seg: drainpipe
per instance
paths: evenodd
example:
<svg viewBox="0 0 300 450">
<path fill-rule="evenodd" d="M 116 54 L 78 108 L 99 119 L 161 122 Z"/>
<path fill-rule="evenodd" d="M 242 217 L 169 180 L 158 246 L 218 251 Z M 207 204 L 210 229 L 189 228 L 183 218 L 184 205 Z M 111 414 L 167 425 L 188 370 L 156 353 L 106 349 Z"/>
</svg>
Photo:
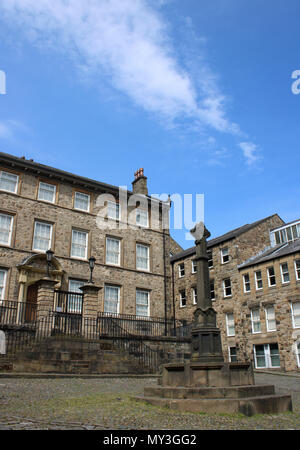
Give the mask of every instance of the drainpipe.
<svg viewBox="0 0 300 450">
<path fill-rule="evenodd" d="M 166 264 L 165 239 L 165 232 L 163 228 L 163 250 L 164 274 L 164 301 L 165 319 L 165 336 L 167 336 L 167 289 L 166 270 Z"/>
<path fill-rule="evenodd" d="M 175 288 L 174 283 L 175 285 L 174 276 L 174 262 L 173 260 L 171 264 L 172 268 L 172 295 L 173 313 L 173 319 L 174 333 L 174 337 L 176 333 L 176 323 L 175 300 Z"/>
</svg>

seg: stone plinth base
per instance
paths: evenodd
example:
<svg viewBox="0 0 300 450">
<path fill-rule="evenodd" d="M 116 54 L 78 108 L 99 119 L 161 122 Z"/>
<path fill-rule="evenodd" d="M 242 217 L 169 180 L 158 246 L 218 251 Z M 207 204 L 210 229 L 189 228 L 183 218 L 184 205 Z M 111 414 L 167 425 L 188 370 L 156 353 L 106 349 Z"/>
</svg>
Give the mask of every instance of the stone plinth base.
<svg viewBox="0 0 300 450">
<path fill-rule="evenodd" d="M 145 387 L 144 392 L 144 397 L 136 397 L 136 401 L 143 401 L 156 406 L 167 407 L 178 411 L 215 413 L 242 413 L 248 416 L 255 414 L 276 413 L 292 411 L 292 401 L 290 395 L 275 395 L 274 386 L 254 385 L 254 377 L 251 363 L 200 363 L 191 361 L 187 363 L 171 363 L 163 366 L 162 387 Z"/>
<path fill-rule="evenodd" d="M 254 377 L 251 364 L 247 363 L 206 363 L 190 362 L 188 363 L 170 363 L 163 366 L 162 386 L 179 387 L 177 386 L 194 387 L 208 386 L 212 387 L 231 386 L 254 385 Z"/>
</svg>

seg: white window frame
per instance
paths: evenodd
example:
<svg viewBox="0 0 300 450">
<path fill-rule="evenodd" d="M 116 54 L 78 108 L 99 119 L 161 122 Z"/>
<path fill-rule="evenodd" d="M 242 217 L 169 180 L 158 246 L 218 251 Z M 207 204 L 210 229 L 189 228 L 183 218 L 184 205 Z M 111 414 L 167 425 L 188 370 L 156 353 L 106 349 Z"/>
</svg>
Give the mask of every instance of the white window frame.
<svg viewBox="0 0 300 450">
<path fill-rule="evenodd" d="M 136 208 L 136 225 L 146 228 L 150 227 L 149 226 L 149 215 L 148 210 L 147 210 L 140 208 Z M 138 212 L 140 215 L 141 218 L 145 213 L 147 219 L 146 224 L 144 223 L 138 222 Z"/>
<path fill-rule="evenodd" d="M 229 252 L 229 248 L 228 247 L 224 247 L 226 248 L 221 249 L 221 264 L 226 264 L 230 262 Z M 224 257 L 228 257 L 228 260 L 226 261 L 224 261 Z"/>
<path fill-rule="evenodd" d="M 54 204 L 55 203 L 56 195 L 56 185 L 48 183 L 46 183 L 42 181 L 39 182 L 38 195 L 38 200 L 45 202 Z M 41 185 L 49 186 L 53 188 L 54 188 L 53 194 L 53 198 L 51 202 L 51 200 L 47 200 L 42 198 L 40 198 L 40 195 Z"/>
<path fill-rule="evenodd" d="M 232 356 L 235 356 L 236 359 L 235 363 L 237 360 L 237 347 L 235 346 L 228 346 L 228 356 L 229 362 L 233 362 L 232 360 Z M 230 348 L 234 348 L 236 352 L 235 355 L 232 355 L 230 350 L 232 349 Z"/>
<path fill-rule="evenodd" d="M 256 290 L 262 290 L 263 288 L 263 284 L 262 271 L 260 270 L 256 271 L 255 272 L 255 282 Z M 261 287 L 258 287 L 258 282 L 261 281 Z M 258 278 L 257 274 L 260 273 L 260 278 Z"/>
<path fill-rule="evenodd" d="M 273 305 L 272 306 L 270 305 L 265 307 L 265 316 L 267 332 L 271 332 L 276 331 L 276 324 L 275 309 Z M 274 319 L 270 319 L 269 315 L 270 315 L 269 311 L 273 309 Z M 274 328 L 271 328 L 270 326 L 270 322 L 273 321 L 274 321 Z"/>
<path fill-rule="evenodd" d="M 268 286 L 270 287 L 272 287 L 276 286 L 276 274 L 275 271 L 274 266 L 272 266 L 270 267 L 267 268 Z M 275 283 L 273 284 L 270 283 L 271 276 L 275 278 Z M 273 269 L 274 275 L 270 275 L 270 270 Z"/>
<path fill-rule="evenodd" d="M 192 274 L 198 273 L 197 272 L 197 265 L 195 261 L 193 259 L 192 262 Z"/>
<path fill-rule="evenodd" d="M 76 295 L 72 296 L 72 294 L 68 294 L 68 312 L 73 313 L 81 314 L 83 305 L 82 302 L 82 297 L 76 297 Z M 74 292 L 74 294 L 82 294 L 83 292 L 78 288 L 85 284 L 84 280 L 70 279 L 68 281 L 68 291 L 70 292 Z M 75 288 L 72 288 L 72 283 L 76 284 Z M 80 300 L 79 302 L 77 301 Z"/>
<path fill-rule="evenodd" d="M 108 236 L 107 238 L 106 236 L 106 264 L 110 265 L 119 266 L 120 266 L 121 260 L 121 240 L 118 238 L 116 238 Z M 108 240 L 118 242 L 118 262 L 116 263 L 108 261 Z"/>
<path fill-rule="evenodd" d="M 253 347 L 254 357 L 255 367 L 256 369 L 273 368 L 280 368 L 280 363 L 279 366 L 273 366 L 271 363 L 271 358 L 270 345 L 272 344 L 254 344 Z M 264 347 L 264 353 L 265 365 L 263 366 L 258 366 L 257 363 L 256 346 L 259 345 L 260 345 Z M 280 361 L 279 349 L 278 347 L 278 351 L 279 361 Z M 277 348 L 278 346 L 278 344 L 276 343 L 273 344 L 277 344 Z"/>
<path fill-rule="evenodd" d="M 77 210 L 86 212 L 90 212 L 90 195 L 83 192 L 77 191 L 75 191 L 74 196 L 74 209 Z M 81 207 L 76 207 L 76 197 L 78 194 L 82 196 L 87 197 L 88 201 L 87 205 L 87 209 L 79 208 Z"/>
<path fill-rule="evenodd" d="M 180 300 L 180 308 L 182 308 L 186 307 L 187 304 L 186 299 L 186 292 L 187 291 L 183 290 L 179 292 Z M 185 305 L 182 304 L 182 300 L 184 299 L 185 301 Z M 182 295 L 184 292 L 184 296 Z"/>
<path fill-rule="evenodd" d="M 300 367 L 300 341 L 299 341 L 295 343 L 295 347 L 297 360 L 298 367 Z"/>
<path fill-rule="evenodd" d="M 8 192 L 16 194 L 18 192 L 19 180 L 19 176 L 16 174 L 6 171 L 1 170 L 0 173 L 0 190 L 6 192 Z M 15 189 L 14 191 L 2 188 L 1 187 L 1 181 L 2 175 L 3 173 L 11 175 L 15 177 L 16 177 L 16 182 Z"/>
<path fill-rule="evenodd" d="M 297 281 L 300 281 L 300 260 L 295 260 L 294 262 L 295 272 L 295 276 Z M 299 264 L 299 268 L 297 268 L 297 264 Z"/>
<path fill-rule="evenodd" d="M 0 304 L 1 304 L 5 297 L 6 288 L 7 280 L 7 276 L 8 270 L 3 268 L 0 268 L 0 272 L 4 273 L 3 282 L 2 286 L 1 287 Z"/>
<path fill-rule="evenodd" d="M 227 313 L 226 316 L 226 327 L 227 335 L 228 337 L 235 336 L 235 327 L 234 314 L 232 313 Z M 233 332 L 230 332 L 230 328 L 232 329 L 233 327 Z"/>
<path fill-rule="evenodd" d="M 251 292 L 251 288 L 250 277 L 249 273 L 243 275 L 243 281 L 244 293 L 248 293 Z M 245 277 L 248 277 L 248 281 L 246 281 Z M 247 285 L 249 286 L 249 289 L 246 289 Z"/>
<path fill-rule="evenodd" d="M 120 220 L 121 214 L 121 206 L 119 202 L 107 201 L 107 218 L 115 220 Z M 111 205 L 113 205 L 115 208 L 116 215 L 115 216 L 111 215 L 109 215 Z M 117 213 L 118 211 L 118 215 Z"/>
<path fill-rule="evenodd" d="M 150 291 L 145 290 L 141 289 L 136 289 L 136 316 L 141 317 L 150 317 Z M 138 292 L 142 292 L 143 294 L 147 294 L 147 311 L 146 315 L 144 315 L 138 314 L 138 305 L 137 296 Z M 144 306 L 143 304 L 142 306 Z"/>
<path fill-rule="evenodd" d="M 180 263 L 178 266 L 179 272 L 179 278 L 183 278 L 185 275 L 185 267 L 184 263 Z M 183 271 L 183 275 L 182 273 Z"/>
<path fill-rule="evenodd" d="M 280 268 L 282 284 L 286 284 L 290 283 L 290 276 L 288 264 L 287 262 L 280 264 Z M 284 275 L 285 275 L 288 274 L 288 279 L 289 277 L 288 281 L 284 281 Z M 284 273 L 283 269 L 283 266 L 287 265 L 287 269 Z"/>
<path fill-rule="evenodd" d="M 14 222 L 14 216 L 9 214 L 1 213 L 0 212 L 0 216 L 7 217 L 8 217 L 12 220 L 10 222 L 10 226 L 8 234 L 8 242 L 0 241 L 0 245 L 11 246 L 12 234 Z"/>
<path fill-rule="evenodd" d="M 211 300 L 214 301 L 216 297 L 215 294 L 215 280 L 213 279 L 211 280 L 210 281 L 210 292 Z M 212 292 L 214 292 L 214 297 L 211 296 Z M 213 284 L 213 289 L 211 289 L 211 284 Z"/>
<path fill-rule="evenodd" d="M 252 334 L 258 334 L 262 332 L 261 330 L 261 326 L 260 309 L 258 308 L 255 308 L 251 309 L 251 320 Z M 254 328 L 254 324 L 259 324 L 259 331 L 255 331 Z M 257 318 L 253 317 L 256 315 L 252 314 L 255 312 L 253 311 L 258 311 L 258 320 L 253 320 Z"/>
<path fill-rule="evenodd" d="M 231 278 L 227 278 L 223 280 L 223 290 L 224 298 L 231 297 L 232 297 L 232 289 Z M 226 288 L 225 283 L 226 280 L 229 280 L 230 281 L 230 291 L 231 293 L 227 295 L 226 293 L 226 289 L 228 289 L 229 287 L 228 285 Z"/>
<path fill-rule="evenodd" d="M 136 268 L 137 270 L 146 271 L 150 272 L 150 246 L 148 245 L 143 244 L 139 243 L 136 243 Z M 147 268 L 141 267 L 138 266 L 138 254 L 137 249 L 139 246 L 142 247 L 147 248 Z"/>
<path fill-rule="evenodd" d="M 196 287 L 192 287 L 192 304 L 195 305 L 197 304 L 197 289 Z"/>
<path fill-rule="evenodd" d="M 70 257 L 73 258 L 83 260 L 87 260 L 88 250 L 88 243 L 89 235 L 88 231 L 78 229 L 74 228 L 73 230 L 72 228 L 71 239 L 71 244 Z M 85 234 L 86 238 L 85 252 L 85 256 L 83 257 L 78 256 L 73 254 L 73 244 L 75 245 L 79 245 L 74 243 L 73 234 L 75 232 Z"/>
<path fill-rule="evenodd" d="M 108 314 L 119 314 L 120 308 L 120 286 L 113 285 L 107 284 L 105 284 L 104 289 L 104 312 Z M 117 289 L 118 294 L 117 303 L 117 312 L 105 311 L 106 301 L 107 300 L 106 295 L 106 289 L 108 288 L 112 288 Z"/>
<path fill-rule="evenodd" d="M 208 253 L 208 265 L 209 269 L 212 269 L 214 267 L 213 262 L 213 255 L 212 251 L 209 250 L 207 253 Z M 211 254 L 211 259 L 210 257 Z M 211 261 L 211 266 L 210 264 Z"/>
<path fill-rule="evenodd" d="M 32 250 L 37 252 L 41 252 L 45 253 L 47 250 L 51 249 L 52 245 L 53 231 L 53 224 L 48 223 L 43 221 L 37 220 L 34 223 L 34 229 L 33 242 L 33 246 Z M 48 249 L 39 249 L 35 247 L 36 232 L 36 228 L 37 224 L 39 224 L 46 225 L 50 227 L 50 235 Z"/>
<path fill-rule="evenodd" d="M 299 305 L 299 318 L 300 316 L 300 302 L 294 302 L 296 303 L 291 302 L 290 305 L 291 309 L 292 323 L 293 329 L 297 329 L 300 328 L 300 325 L 298 326 L 295 325 L 295 319 L 294 304 Z M 298 317 L 298 314 L 295 316 Z"/>
</svg>

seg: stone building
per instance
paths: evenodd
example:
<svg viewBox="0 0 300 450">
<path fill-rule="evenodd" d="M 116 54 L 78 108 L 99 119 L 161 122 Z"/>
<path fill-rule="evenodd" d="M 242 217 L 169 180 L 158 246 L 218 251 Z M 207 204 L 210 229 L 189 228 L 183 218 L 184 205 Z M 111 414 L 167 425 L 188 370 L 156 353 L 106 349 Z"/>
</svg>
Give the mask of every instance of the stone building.
<svg viewBox="0 0 300 450">
<path fill-rule="evenodd" d="M 0 301 L 37 303 L 39 280 L 45 277 L 47 268 L 46 251 L 50 248 L 54 253 L 51 261 L 50 276 L 54 282 L 53 289 L 81 293 L 80 288 L 90 280 L 90 257 L 96 258 L 93 274 L 94 285 L 101 289 L 93 291 L 95 296 L 92 316 L 99 311 L 111 313 L 164 317 L 170 313 L 170 267 L 169 263 L 170 247 L 169 229 L 162 230 L 161 223 L 164 208 L 171 206 L 168 202 L 155 201 L 148 196 L 147 181 L 142 169 L 136 172 L 131 191 L 120 191 L 118 187 L 103 183 L 40 164 L 24 158 L 0 153 Z M 149 201 L 155 202 L 156 219 L 159 225 L 153 225 L 154 214 Z M 125 203 L 121 203 L 120 195 L 124 195 Z"/>
<path fill-rule="evenodd" d="M 299 312 L 299 277 L 296 240 L 300 235 L 300 223 L 285 224 L 278 214 L 269 217 L 233 230 L 221 236 L 208 241 L 208 253 L 210 273 L 211 296 L 217 315 L 218 326 L 221 330 L 224 356 L 231 361 L 249 359 L 253 360 L 256 367 L 263 367 L 261 354 L 264 350 L 265 364 L 270 365 L 270 360 L 279 361 L 275 345 L 279 346 L 280 369 L 295 370 L 299 365 L 299 351 L 297 326 L 293 328 Z M 171 256 L 172 302 L 175 318 L 183 320 L 191 320 L 196 306 L 196 267 L 193 261 L 195 257 L 195 246 Z M 264 290 L 254 289 L 253 273 L 261 271 L 264 277 L 272 259 L 276 259 L 275 272 L 276 276 L 291 276 L 290 282 L 284 283 L 277 282 L 275 287 L 269 286 L 263 277 Z M 275 331 L 266 331 L 265 320 L 271 320 L 274 314 L 271 307 L 265 308 L 264 305 L 272 305 L 273 301 L 278 327 Z M 252 315 L 256 321 L 261 318 L 262 332 L 252 333 Z M 263 309 L 268 315 L 268 319 L 263 319 Z M 287 266 L 290 274 L 282 275 Z M 254 263 L 258 262 L 263 265 L 261 269 Z M 299 235 L 295 231 L 299 229 Z"/>
</svg>

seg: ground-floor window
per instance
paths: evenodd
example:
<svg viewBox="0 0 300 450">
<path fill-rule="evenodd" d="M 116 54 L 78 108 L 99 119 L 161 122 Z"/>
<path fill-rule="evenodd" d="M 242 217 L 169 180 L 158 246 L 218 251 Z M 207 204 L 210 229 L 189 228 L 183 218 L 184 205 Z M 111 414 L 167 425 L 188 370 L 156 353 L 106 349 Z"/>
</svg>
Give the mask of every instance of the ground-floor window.
<svg viewBox="0 0 300 450">
<path fill-rule="evenodd" d="M 280 367 L 280 362 L 278 344 L 274 343 L 275 344 L 268 344 L 254 345 L 254 349 L 255 365 L 256 368 L 269 368 Z"/>
<path fill-rule="evenodd" d="M 120 293 L 120 287 L 107 285 L 105 286 L 104 295 L 104 312 L 108 313 L 119 314 Z"/>
<path fill-rule="evenodd" d="M 237 362 L 237 351 L 236 347 L 228 347 L 229 355 L 229 362 Z"/>
</svg>

